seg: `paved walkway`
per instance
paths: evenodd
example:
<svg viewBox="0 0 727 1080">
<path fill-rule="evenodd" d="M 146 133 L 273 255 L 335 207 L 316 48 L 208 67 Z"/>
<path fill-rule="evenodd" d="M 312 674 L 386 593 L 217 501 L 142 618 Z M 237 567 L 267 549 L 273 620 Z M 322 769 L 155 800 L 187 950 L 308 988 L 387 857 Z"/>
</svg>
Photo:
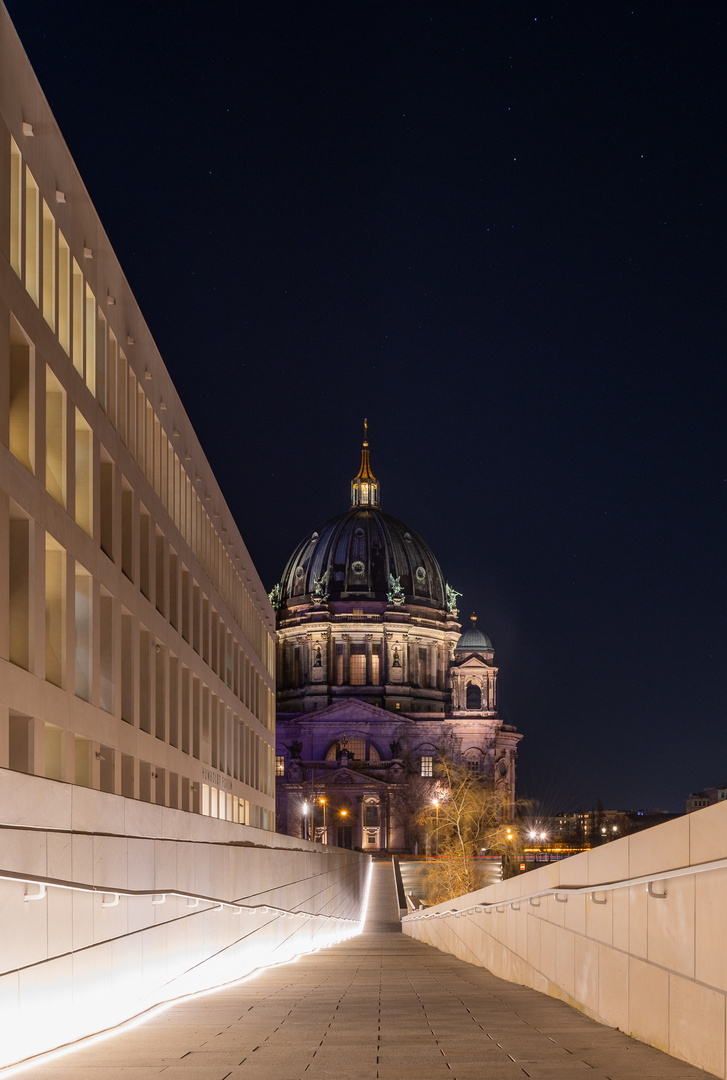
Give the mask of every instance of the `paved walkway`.
<svg viewBox="0 0 727 1080">
<path fill-rule="evenodd" d="M 560 1002 L 495 977 L 487 972 L 401 934 L 390 863 L 375 864 L 369 913 L 363 935 L 265 974 L 244 984 L 175 1007 L 139 1027 L 23 1074 L 24 1080 L 270 1080 L 508 1080 L 579 1080 L 697 1080 L 708 1075 L 590 1020 Z"/>
</svg>

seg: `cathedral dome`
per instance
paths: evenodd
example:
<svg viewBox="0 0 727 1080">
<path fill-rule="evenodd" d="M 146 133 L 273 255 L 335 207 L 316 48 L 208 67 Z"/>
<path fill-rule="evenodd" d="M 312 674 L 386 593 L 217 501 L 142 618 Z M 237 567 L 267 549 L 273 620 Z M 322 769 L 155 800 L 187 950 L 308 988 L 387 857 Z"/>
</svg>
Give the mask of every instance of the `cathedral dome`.
<svg viewBox="0 0 727 1080">
<path fill-rule="evenodd" d="M 290 557 L 282 575 L 280 601 L 281 606 L 310 600 L 325 603 L 343 600 L 372 600 L 392 603 L 396 606 L 413 604 L 446 611 L 446 587 L 439 564 L 430 549 L 418 534 L 397 519 L 385 513 L 377 506 L 354 506 L 345 513 L 331 519 L 301 542 Z"/>
<path fill-rule="evenodd" d="M 348 605 L 373 602 L 392 612 L 412 606 L 423 607 L 448 619 L 456 618 L 456 593 L 447 586 L 438 563 L 430 548 L 414 530 L 381 510 L 379 504 L 379 483 L 371 471 L 368 442 L 365 436 L 360 469 L 351 486 L 351 508 L 328 521 L 301 541 L 286 564 L 280 583 L 270 596 L 277 609 L 289 611 L 302 605 L 333 606 L 344 613 Z"/>
<path fill-rule="evenodd" d="M 493 647 L 489 638 L 476 627 L 476 615 L 471 615 L 472 626 L 461 635 L 455 648 L 455 652 L 465 652 L 492 651 Z"/>
</svg>

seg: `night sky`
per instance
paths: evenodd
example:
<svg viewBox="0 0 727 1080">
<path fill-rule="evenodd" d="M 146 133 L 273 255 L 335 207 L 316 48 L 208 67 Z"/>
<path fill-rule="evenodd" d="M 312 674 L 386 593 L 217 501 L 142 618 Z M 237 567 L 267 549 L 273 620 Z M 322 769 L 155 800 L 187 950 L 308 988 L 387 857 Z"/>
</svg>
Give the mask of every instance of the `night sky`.
<svg viewBox="0 0 727 1080">
<path fill-rule="evenodd" d="M 431 546 L 448 581 L 462 593 L 461 615 L 476 611 L 500 664 L 501 713 L 521 730 L 520 792 L 541 798 L 545 811 L 582 807 L 683 809 L 688 792 L 727 781 L 725 353 L 725 34 L 723 4 L 594 2 L 332 2 L 223 0 L 197 5 L 6 0 L 16 27 L 266 587 L 271 588 L 301 536 L 349 507 L 350 480 L 358 469 L 364 415 L 384 509 L 420 533 Z"/>
</svg>

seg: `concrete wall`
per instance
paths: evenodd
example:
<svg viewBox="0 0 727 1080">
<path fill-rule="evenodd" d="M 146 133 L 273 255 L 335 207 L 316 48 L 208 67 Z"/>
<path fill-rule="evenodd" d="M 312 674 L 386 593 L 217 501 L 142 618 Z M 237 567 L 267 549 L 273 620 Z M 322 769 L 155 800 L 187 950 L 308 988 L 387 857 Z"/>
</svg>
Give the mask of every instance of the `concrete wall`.
<svg viewBox="0 0 727 1080">
<path fill-rule="evenodd" d="M 722 803 L 436 907 L 432 911 L 466 907 L 473 903 L 503 902 L 500 910 L 417 921 L 411 916 L 403 921 L 404 933 L 484 967 L 499 976 L 564 1000 L 590 1016 L 721 1077 L 727 1076 L 725 1037 L 727 982 L 727 924 L 725 920 L 726 868 L 658 881 L 659 873 L 727 858 L 727 804 Z M 568 897 L 566 903 L 551 896 L 513 906 L 509 902 L 543 888 L 594 885 L 595 892 Z M 598 885 L 653 873 L 655 893 L 666 891 L 666 900 L 650 896 L 645 884 L 598 892 Z"/>
<path fill-rule="evenodd" d="M 64 880 L 105 889 L 149 890 L 149 896 L 121 897 L 115 906 L 103 907 L 113 896 L 49 887 L 43 899 L 24 898 L 38 889 L 19 881 L 0 880 L 0 1067 L 108 1027 L 164 1001 L 240 978 L 257 967 L 283 961 L 359 931 L 362 914 L 370 860 L 356 853 L 326 847 L 49 780 L 0 769 L 0 872 Z M 283 916 L 271 912 L 237 913 L 203 903 L 191 908 L 186 898 L 160 897 L 171 889 L 250 904 L 270 904 L 329 917 Z"/>
</svg>

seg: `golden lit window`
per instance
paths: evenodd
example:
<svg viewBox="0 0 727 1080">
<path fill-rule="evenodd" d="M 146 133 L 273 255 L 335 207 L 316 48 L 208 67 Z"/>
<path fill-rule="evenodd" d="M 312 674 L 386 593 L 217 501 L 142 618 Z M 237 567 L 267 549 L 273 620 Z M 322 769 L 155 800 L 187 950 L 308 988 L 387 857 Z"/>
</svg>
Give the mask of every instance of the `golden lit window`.
<svg viewBox="0 0 727 1080">
<path fill-rule="evenodd" d="M 350 685 L 366 685 L 366 648 L 364 644 L 354 644 L 351 646 L 350 665 Z"/>
<path fill-rule="evenodd" d="M 285 759 L 283 755 L 276 755 L 275 764 L 275 776 L 285 776 Z"/>
<path fill-rule="evenodd" d="M 420 762 L 420 775 L 424 777 L 433 777 L 433 756 L 426 755 L 421 757 Z"/>
<path fill-rule="evenodd" d="M 346 751 L 349 757 L 359 761 L 380 761 L 380 756 L 375 746 L 358 737 L 344 736 L 332 743 L 326 755 L 325 761 L 334 761 L 338 759 L 343 751 Z"/>
</svg>

